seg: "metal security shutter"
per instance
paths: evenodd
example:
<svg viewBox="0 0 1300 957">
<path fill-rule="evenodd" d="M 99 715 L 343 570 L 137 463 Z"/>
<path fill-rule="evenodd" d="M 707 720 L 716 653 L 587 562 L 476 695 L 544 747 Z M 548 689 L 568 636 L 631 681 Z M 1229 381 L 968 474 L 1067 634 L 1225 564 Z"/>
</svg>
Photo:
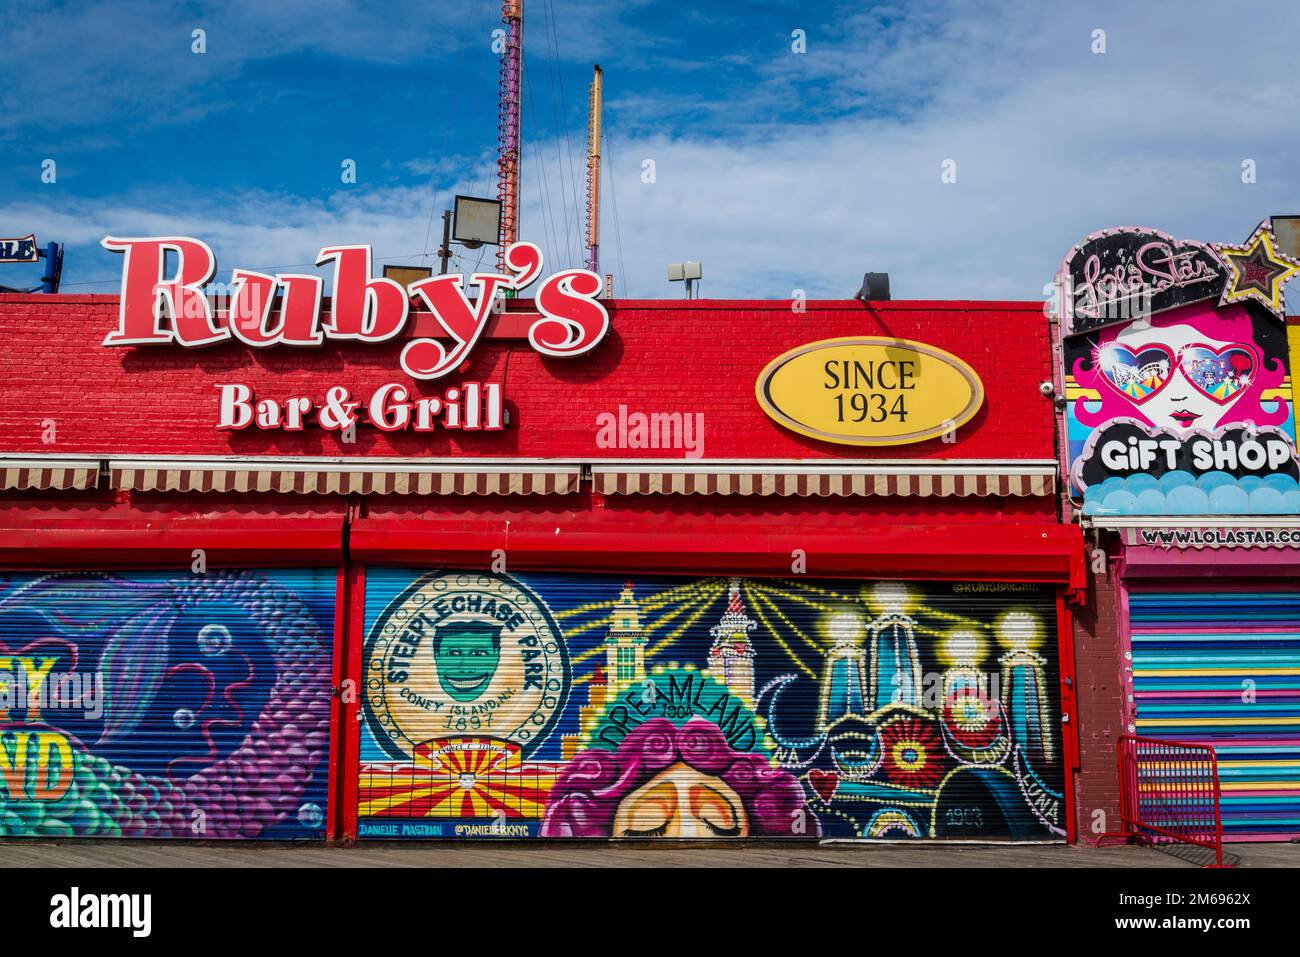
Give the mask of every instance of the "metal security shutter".
<svg viewBox="0 0 1300 957">
<path fill-rule="evenodd" d="M 324 839 L 326 826 L 335 569 L 216 572 L 127 572 L 0 575 L 0 834 L 7 838 L 110 837 L 214 839 Z"/>
<path fill-rule="evenodd" d="M 1212 745 L 1217 752 L 1221 789 L 1221 809 L 1225 838 L 1241 840 L 1285 840 L 1300 833 L 1300 594 L 1294 585 L 1253 584 L 1237 589 L 1168 585 L 1131 587 L 1129 598 L 1136 734 Z"/>
<path fill-rule="evenodd" d="M 1062 840 L 1065 824 L 1055 590 L 1043 585 L 526 573 L 509 575 L 452 570 L 372 568 L 367 572 L 358 833 L 361 838 L 804 838 Z"/>
</svg>

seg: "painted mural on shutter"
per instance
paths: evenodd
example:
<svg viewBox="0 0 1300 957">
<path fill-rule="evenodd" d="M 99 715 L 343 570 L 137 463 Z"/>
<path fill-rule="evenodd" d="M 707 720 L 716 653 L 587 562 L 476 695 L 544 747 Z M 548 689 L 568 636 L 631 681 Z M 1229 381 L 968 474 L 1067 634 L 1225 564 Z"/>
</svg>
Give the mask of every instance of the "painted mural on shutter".
<svg viewBox="0 0 1300 957">
<path fill-rule="evenodd" d="M 1300 833 L 1300 593 L 1296 589 L 1253 584 L 1234 591 L 1222 586 L 1212 591 L 1170 586 L 1132 588 L 1129 597 L 1137 735 L 1210 744 L 1217 752 L 1221 789 L 1221 809 L 1225 838 L 1286 839 Z"/>
<path fill-rule="evenodd" d="M 1062 754 L 1054 593 L 1038 585 L 644 577 L 370 569 L 366 586 L 363 713 L 358 824 L 361 838 L 616 838 L 833 837 L 1055 840 L 1063 838 Z"/>
<path fill-rule="evenodd" d="M 0 835 L 7 837 L 108 837 L 228 839 L 325 837 L 335 574 L 335 570 L 153 573 L 0 574 Z"/>
</svg>

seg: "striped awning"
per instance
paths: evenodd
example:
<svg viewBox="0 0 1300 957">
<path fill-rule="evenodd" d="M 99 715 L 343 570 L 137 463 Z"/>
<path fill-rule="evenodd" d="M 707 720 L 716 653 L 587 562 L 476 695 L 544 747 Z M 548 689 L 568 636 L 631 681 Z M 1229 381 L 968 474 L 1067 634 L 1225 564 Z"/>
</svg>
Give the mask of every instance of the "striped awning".
<svg viewBox="0 0 1300 957">
<path fill-rule="evenodd" d="M 804 462 L 783 464 L 646 464 L 592 465 L 594 490 L 607 495 L 650 494 L 698 494 L 721 495 L 830 496 L 1046 496 L 1055 493 L 1056 462 L 1035 460 L 1024 462 L 963 462 L 883 461 L 833 464 Z"/>
<path fill-rule="evenodd" d="M 663 494 L 848 497 L 882 496 L 949 497 L 1049 496 L 1055 493 L 1056 463 L 1049 460 L 1000 460 L 718 461 L 609 460 L 587 463 L 567 460 L 513 459 L 403 459 L 136 457 L 106 460 L 110 488 L 166 492 L 265 492 L 315 494 L 472 495 L 573 494 L 583 489 L 589 476 L 593 491 L 606 495 Z M 6 489 L 83 489 L 96 487 L 102 461 L 95 459 L 0 459 L 0 476 Z"/>
<path fill-rule="evenodd" d="M 0 458 L 0 489 L 37 490 L 80 490 L 96 488 L 99 476 L 99 459 L 30 459 Z"/>
<path fill-rule="evenodd" d="M 298 493 L 454 495 L 565 494 L 578 490 L 581 468 L 576 465 L 538 466 L 504 462 L 406 462 L 363 460 L 109 460 L 110 479 L 113 487 L 141 491 L 294 492 Z"/>
</svg>

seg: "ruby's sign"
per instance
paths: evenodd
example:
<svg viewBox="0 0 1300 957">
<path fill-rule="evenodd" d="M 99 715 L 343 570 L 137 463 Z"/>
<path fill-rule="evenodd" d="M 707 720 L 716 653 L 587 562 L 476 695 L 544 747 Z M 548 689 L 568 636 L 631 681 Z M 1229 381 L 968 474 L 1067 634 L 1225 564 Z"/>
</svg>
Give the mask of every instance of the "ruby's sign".
<svg viewBox="0 0 1300 957">
<path fill-rule="evenodd" d="M 368 245 L 323 247 L 316 265 L 335 264 L 330 312 L 321 317 L 324 280 L 320 276 L 292 274 L 269 275 L 237 268 L 231 274 L 229 307 L 224 317 L 217 315 L 203 289 L 212 279 L 217 268 L 212 250 L 200 240 L 180 237 L 103 238 L 102 246 L 125 255 L 118 325 L 104 340 L 105 346 L 142 346 L 174 343 L 186 347 L 199 347 L 234 340 L 253 348 L 319 346 L 328 339 L 380 343 L 399 337 L 406 328 L 411 296 L 420 298 L 452 342 L 450 347 L 435 338 L 415 338 L 406 343 L 399 358 L 402 369 L 416 379 L 431 380 L 447 375 L 463 363 L 484 331 L 496 300 L 507 290 L 522 290 L 541 276 L 543 257 L 535 243 L 519 242 L 507 249 L 505 260 L 509 273 L 475 273 L 469 277 L 477 298 L 467 296 L 464 275 L 440 275 L 412 283 L 408 291 L 394 280 L 371 276 L 371 251 Z M 604 287 L 598 274 L 577 268 L 554 273 L 542 280 L 534 300 L 539 316 L 527 332 L 531 347 L 548 356 L 581 356 L 596 346 L 609 330 L 609 315 L 597 297 Z M 166 276 L 166 256 L 170 251 L 176 259 L 175 275 Z M 281 294 L 278 310 L 274 309 L 277 289 Z"/>
<path fill-rule="evenodd" d="M 367 245 L 323 247 L 316 265 L 335 264 L 330 310 L 322 317 L 324 280 L 320 276 L 280 273 L 273 276 L 239 268 L 232 270 L 227 309 L 220 315 L 204 290 L 217 271 L 213 251 L 200 240 L 185 237 L 103 238 L 102 246 L 125 256 L 117 327 L 104 338 L 104 346 L 142 346 L 174 344 L 191 349 L 235 340 L 251 348 L 320 346 L 327 340 L 384 343 L 406 331 L 412 296 L 423 302 L 448 338 L 411 338 L 400 351 L 401 368 L 415 379 L 435 381 L 461 366 L 483 334 L 496 303 L 506 290 L 522 290 L 541 276 L 543 257 L 535 243 L 513 244 L 504 255 L 508 273 L 475 273 L 469 277 L 474 298 L 467 294 L 465 277 L 456 273 L 419 280 L 405 289 L 392 279 L 371 276 L 371 249 Z M 301 430 L 311 424 L 329 431 L 347 431 L 360 422 L 385 431 L 496 430 L 504 427 L 504 399 L 499 382 L 469 382 L 447 387 L 441 395 L 421 396 L 402 382 L 385 383 L 368 396 L 354 397 L 346 385 L 327 385 L 319 396 L 257 397 L 251 384 L 217 382 L 217 429 Z M 538 352 L 554 357 L 579 356 L 598 346 L 609 330 L 609 315 L 597 296 L 604 286 L 597 273 L 570 268 L 542 279 L 534 300 L 537 316 L 528 329 L 528 341 Z M 174 275 L 167 276 L 167 254 L 175 258 Z"/>
</svg>

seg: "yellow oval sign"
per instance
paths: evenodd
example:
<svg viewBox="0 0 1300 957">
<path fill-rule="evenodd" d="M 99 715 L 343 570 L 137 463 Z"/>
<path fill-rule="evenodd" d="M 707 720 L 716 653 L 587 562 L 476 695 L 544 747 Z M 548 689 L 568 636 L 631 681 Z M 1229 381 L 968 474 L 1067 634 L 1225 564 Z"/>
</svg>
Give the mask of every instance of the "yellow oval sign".
<svg viewBox="0 0 1300 957">
<path fill-rule="evenodd" d="M 844 337 L 805 344 L 776 358 L 764 368 L 756 384 L 756 396 L 765 413 L 779 424 L 800 434 L 829 442 L 856 445 L 895 445 L 919 442 L 945 434 L 968 421 L 982 406 L 984 395 L 982 381 L 967 363 L 945 351 L 920 342 L 882 337 Z"/>
</svg>

